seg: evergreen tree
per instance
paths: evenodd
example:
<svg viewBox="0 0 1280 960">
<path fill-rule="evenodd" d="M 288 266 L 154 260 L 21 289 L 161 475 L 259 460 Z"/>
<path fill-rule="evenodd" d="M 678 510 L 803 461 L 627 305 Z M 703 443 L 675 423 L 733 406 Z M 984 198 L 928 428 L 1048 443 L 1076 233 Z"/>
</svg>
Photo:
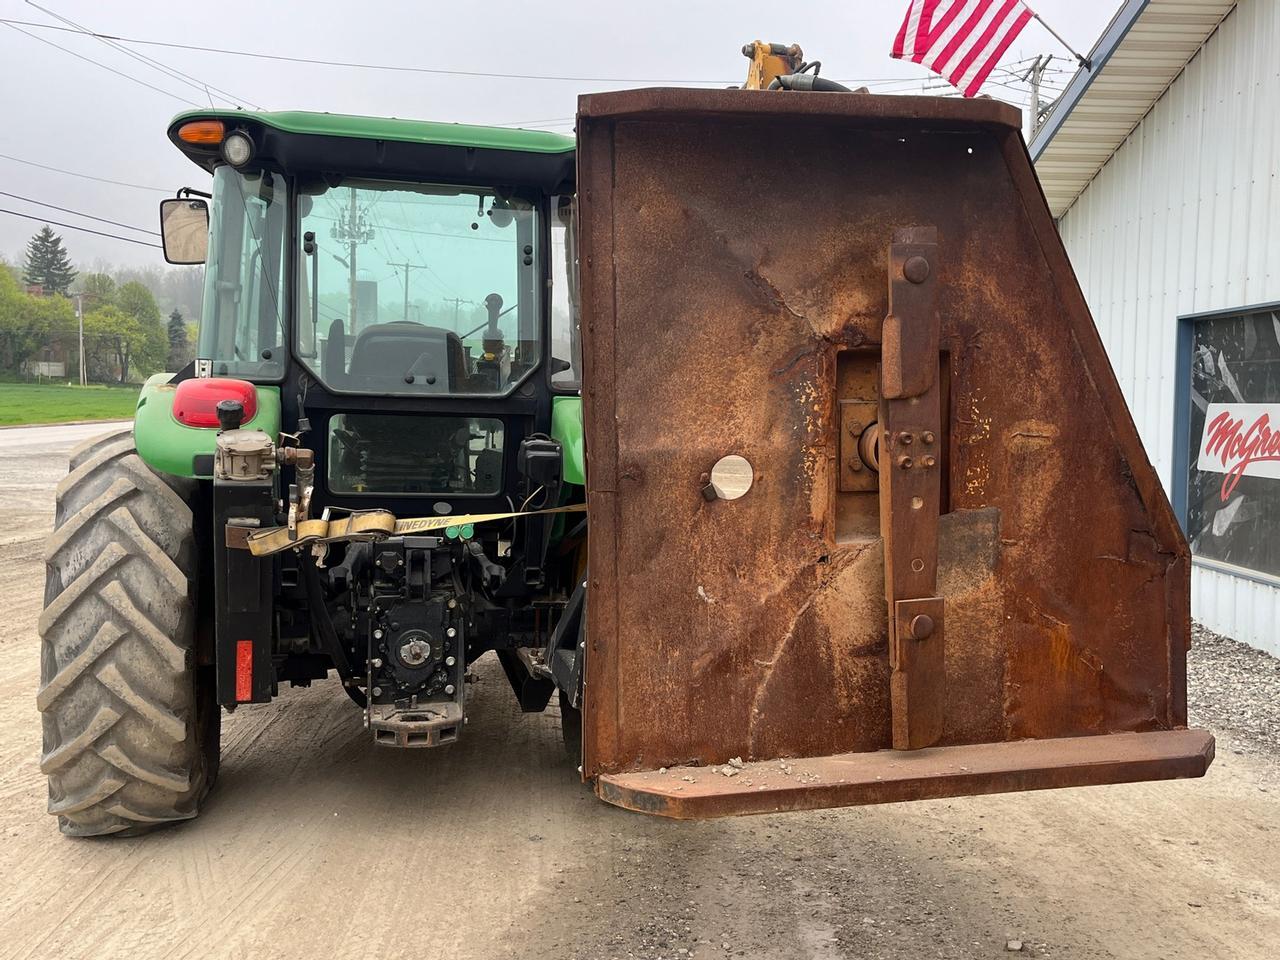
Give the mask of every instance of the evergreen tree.
<svg viewBox="0 0 1280 960">
<path fill-rule="evenodd" d="M 61 238 L 46 224 L 29 242 L 23 277 L 24 283 L 42 286 L 46 294 L 66 295 L 77 274 L 72 268 L 68 254 L 63 246 Z"/>
<path fill-rule="evenodd" d="M 168 361 L 166 367 L 167 371 L 177 371 L 183 368 L 189 361 L 189 346 L 187 324 L 180 310 L 175 308 L 168 318 L 167 329 L 169 346 Z"/>
</svg>

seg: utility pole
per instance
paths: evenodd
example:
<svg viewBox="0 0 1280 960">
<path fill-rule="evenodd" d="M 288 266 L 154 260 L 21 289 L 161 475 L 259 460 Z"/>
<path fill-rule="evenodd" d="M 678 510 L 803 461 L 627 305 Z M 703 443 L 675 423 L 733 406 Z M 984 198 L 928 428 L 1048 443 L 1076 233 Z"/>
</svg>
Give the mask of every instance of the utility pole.
<svg viewBox="0 0 1280 960">
<path fill-rule="evenodd" d="M 340 214 L 338 220 L 331 229 L 331 236 L 335 241 L 346 244 L 348 248 L 348 257 L 346 262 L 349 272 L 349 310 L 350 334 L 358 333 L 357 261 L 357 245 L 373 240 L 374 231 L 366 222 L 363 214 L 358 211 L 356 191 L 353 186 L 349 191 L 349 205 L 345 214 Z"/>
<path fill-rule="evenodd" d="M 1041 123 L 1041 111 L 1040 90 L 1043 74 L 1053 59 L 1053 55 L 1039 55 L 1020 79 L 1030 82 L 1031 94 L 1027 140 L 1030 141 L 1037 131 Z"/>
<path fill-rule="evenodd" d="M 348 258 L 349 274 L 349 313 L 351 330 L 354 335 L 357 331 L 357 279 L 356 252 L 357 242 L 356 237 L 357 211 L 355 190 L 353 186 L 349 192 L 349 205 L 348 222 L 350 227 L 349 232 L 349 254 Z"/>
<path fill-rule="evenodd" d="M 454 298 L 445 298 L 444 303 L 453 303 L 454 307 L 453 328 L 456 333 L 458 329 L 458 320 L 460 305 L 463 303 L 471 303 L 472 301 L 465 300 L 461 298 L 456 297 Z"/>
<path fill-rule="evenodd" d="M 78 353 L 79 381 L 81 386 L 87 386 L 87 370 L 84 349 L 84 326 L 82 298 L 84 294 L 76 294 L 75 298 L 78 327 Z"/>
<path fill-rule="evenodd" d="M 410 271 L 413 269 L 427 269 L 427 264 L 418 264 L 406 262 L 400 263 L 390 262 L 389 260 L 388 265 L 397 268 L 403 268 L 404 274 L 404 298 L 403 319 L 408 322 L 409 296 L 409 289 Z"/>
</svg>

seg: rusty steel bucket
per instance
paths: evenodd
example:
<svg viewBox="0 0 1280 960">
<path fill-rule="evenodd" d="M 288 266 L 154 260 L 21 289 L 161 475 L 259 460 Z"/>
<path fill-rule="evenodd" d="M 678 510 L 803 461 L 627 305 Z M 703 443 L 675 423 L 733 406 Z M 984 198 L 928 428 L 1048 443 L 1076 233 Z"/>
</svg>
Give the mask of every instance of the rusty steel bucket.
<svg viewBox="0 0 1280 960">
<path fill-rule="evenodd" d="M 579 102 L 579 204 L 590 540 L 583 774 L 607 802 L 669 817 L 693 817 L 1202 775 L 1212 759 L 1213 738 L 1186 726 L 1186 654 L 1189 644 L 1189 550 L 1141 443 L 1041 193 L 1020 135 L 1018 111 L 994 101 L 728 90 L 649 89 L 585 96 Z"/>
</svg>

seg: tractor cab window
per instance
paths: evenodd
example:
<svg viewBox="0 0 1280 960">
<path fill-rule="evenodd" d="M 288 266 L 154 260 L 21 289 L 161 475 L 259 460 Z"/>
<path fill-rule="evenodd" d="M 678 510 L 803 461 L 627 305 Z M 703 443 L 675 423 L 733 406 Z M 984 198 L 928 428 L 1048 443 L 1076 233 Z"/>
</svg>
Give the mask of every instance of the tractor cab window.
<svg viewBox="0 0 1280 960">
<path fill-rule="evenodd" d="M 489 418 L 348 413 L 331 417 L 329 428 L 328 478 L 330 491 L 340 494 L 455 495 L 498 495 L 501 491 L 503 463 L 503 421 Z"/>
<path fill-rule="evenodd" d="M 551 254 L 552 295 L 551 300 L 551 375 L 553 388 L 574 392 L 580 388 L 582 367 L 580 333 L 578 264 L 575 234 L 575 200 L 573 196 L 552 197 Z"/>
<path fill-rule="evenodd" d="M 374 393 L 503 395 L 509 392 L 539 363 L 540 349 L 539 231 L 534 203 L 500 190 L 371 181 L 344 180 L 300 185 L 297 353 L 323 383 L 337 390 Z"/>
<path fill-rule="evenodd" d="M 215 170 L 210 225 L 210 244 L 206 268 L 203 315 L 198 337 L 197 357 L 211 361 L 213 375 L 271 380 L 282 377 L 285 356 L 284 313 L 284 236 L 287 223 L 287 194 L 283 178 L 268 171 L 240 172 L 226 165 Z"/>
</svg>

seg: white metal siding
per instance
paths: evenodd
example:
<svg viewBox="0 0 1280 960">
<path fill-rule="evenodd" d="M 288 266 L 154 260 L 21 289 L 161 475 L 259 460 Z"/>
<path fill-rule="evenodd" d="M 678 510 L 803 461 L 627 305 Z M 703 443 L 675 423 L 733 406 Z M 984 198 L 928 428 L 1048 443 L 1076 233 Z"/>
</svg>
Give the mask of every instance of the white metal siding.
<svg viewBox="0 0 1280 960">
<path fill-rule="evenodd" d="M 1072 204 L 1097 170 L 1167 88 L 1217 24 L 1226 16 L 1234 5 L 1233 0 L 1148 0 L 1110 56 L 1099 55 L 1099 62 L 1106 61 L 1096 74 L 1078 73 L 1071 86 L 1088 78 L 1088 85 L 1077 101 L 1069 101 L 1071 111 L 1038 156 L 1037 164 L 1052 212 L 1059 216 Z"/>
<path fill-rule="evenodd" d="M 1167 490 L 1171 483 L 1177 318 L 1181 316 L 1280 300 L 1280 116 L 1280 0 L 1242 0 L 1059 221 L 1061 233 L 1143 440 Z M 1280 589 L 1198 566 L 1193 577 L 1193 615 L 1210 627 L 1279 654 Z"/>
<path fill-rule="evenodd" d="M 1198 564 L 1193 567 L 1192 586 L 1192 608 L 1195 618 L 1220 633 L 1250 644 L 1280 658 L 1280 590 L 1273 586 Z"/>
</svg>

